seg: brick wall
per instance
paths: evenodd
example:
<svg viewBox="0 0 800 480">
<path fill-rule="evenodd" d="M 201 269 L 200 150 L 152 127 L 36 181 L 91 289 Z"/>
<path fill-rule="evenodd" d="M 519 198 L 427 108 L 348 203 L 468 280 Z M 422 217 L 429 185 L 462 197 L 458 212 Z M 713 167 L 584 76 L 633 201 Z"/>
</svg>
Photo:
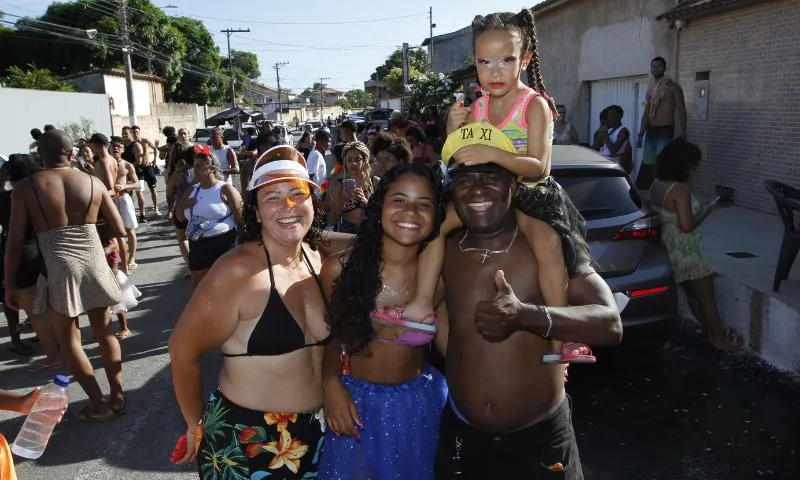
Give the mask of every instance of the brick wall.
<svg viewBox="0 0 800 480">
<path fill-rule="evenodd" d="M 763 187 L 763 179 L 776 179 L 800 188 L 800 0 L 775 0 L 690 22 L 680 33 L 679 64 L 679 80 L 685 92 L 689 117 L 688 135 L 691 140 L 700 144 L 708 154 L 694 182 L 699 194 L 709 194 L 718 183 L 736 189 L 736 204 L 772 212 L 775 207 L 772 199 Z M 692 119 L 693 91 L 696 72 L 710 71 L 708 118 L 705 122 Z"/>
</svg>

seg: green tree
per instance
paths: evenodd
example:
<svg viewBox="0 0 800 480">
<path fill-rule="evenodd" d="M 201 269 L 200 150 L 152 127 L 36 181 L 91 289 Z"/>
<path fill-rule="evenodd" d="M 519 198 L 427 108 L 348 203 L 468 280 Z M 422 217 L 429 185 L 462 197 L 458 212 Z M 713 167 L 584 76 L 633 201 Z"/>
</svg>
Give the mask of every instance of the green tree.
<svg viewBox="0 0 800 480">
<path fill-rule="evenodd" d="M 70 3 L 60 2 L 52 3 L 41 17 L 18 20 L 16 29 L 0 30 L 0 70 L 4 71 L 11 66 L 23 66 L 35 57 L 38 67 L 49 70 L 58 77 L 97 69 L 122 67 L 122 44 L 120 24 L 115 1 L 103 0 L 78 0 Z M 149 0 L 129 0 L 129 33 L 132 43 L 132 64 L 134 71 L 153 73 L 166 79 L 166 96 L 169 101 L 218 104 L 228 103 L 230 87 L 229 74 L 223 68 L 223 60 L 209 32 L 200 21 L 182 17 L 169 17 Z M 248 66 L 253 58 L 244 55 L 233 63 L 246 73 L 239 75 L 242 79 L 254 70 Z M 85 29 L 97 29 L 97 34 L 93 39 L 86 36 Z M 59 37 L 53 33 L 71 37 Z"/>
<path fill-rule="evenodd" d="M 354 109 L 354 107 L 348 99 L 344 98 L 339 100 L 334 104 L 338 106 L 339 106 L 343 109 L 349 111 Z"/>
<path fill-rule="evenodd" d="M 367 93 L 363 90 L 359 89 L 354 89 L 345 93 L 345 97 L 349 103 L 353 108 L 357 108 L 361 109 L 371 105 L 373 102 L 372 96 Z"/>
<path fill-rule="evenodd" d="M 201 21 L 184 17 L 170 17 L 170 21 L 184 38 L 186 46 L 185 55 L 179 64 L 183 71 L 181 81 L 172 92 L 167 94 L 167 100 L 172 102 L 223 105 L 229 103 L 229 73 L 222 71 L 222 58 L 212 36 Z"/>
<path fill-rule="evenodd" d="M 448 109 L 453 102 L 454 94 L 462 89 L 461 85 L 446 75 L 442 74 L 429 73 L 419 76 L 413 83 L 409 109 L 416 113 L 420 113 L 424 115 L 434 115 L 444 118 Z"/>
<path fill-rule="evenodd" d="M 370 77 L 372 81 L 377 81 L 379 76 L 382 81 L 389 75 L 394 68 L 399 68 L 402 72 L 402 50 L 396 50 L 388 57 L 383 65 L 377 67 L 375 72 Z M 424 72 L 427 68 L 427 56 L 424 50 L 418 49 L 411 49 L 408 53 L 410 70 L 415 70 L 419 72 Z"/>
<path fill-rule="evenodd" d="M 321 90 L 325 88 L 324 84 L 318 82 L 314 82 L 312 86 L 305 89 L 301 92 L 300 96 L 311 99 L 310 100 L 313 105 L 317 105 L 319 101 L 319 97 Z"/>
<path fill-rule="evenodd" d="M 41 90 L 71 92 L 78 91 L 75 87 L 65 82 L 52 74 L 49 70 L 36 68 L 34 65 L 28 65 L 27 71 L 17 66 L 10 67 L 5 71 L 9 74 L 2 80 L 5 86 L 11 88 L 19 88 Z"/>
<path fill-rule="evenodd" d="M 398 67 L 394 67 L 383 79 L 387 90 L 390 96 L 401 96 L 408 92 L 406 92 L 403 84 L 402 69 Z M 413 84 L 416 79 L 422 75 L 422 73 L 416 69 L 412 67 L 409 73 L 409 84 Z"/>
</svg>

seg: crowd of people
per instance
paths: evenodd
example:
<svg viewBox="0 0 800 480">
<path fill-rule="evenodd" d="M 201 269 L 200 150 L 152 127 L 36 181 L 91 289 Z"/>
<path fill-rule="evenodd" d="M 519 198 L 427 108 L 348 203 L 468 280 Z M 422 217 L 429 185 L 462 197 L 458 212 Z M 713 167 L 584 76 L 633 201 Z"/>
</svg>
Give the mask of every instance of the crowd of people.
<svg viewBox="0 0 800 480">
<path fill-rule="evenodd" d="M 577 135 L 563 108 L 548 97 L 540 69 L 533 15 L 527 10 L 476 17 L 472 26 L 474 51 L 482 95 L 472 105 L 458 99 L 449 111 L 442 143 L 421 122 L 394 114 L 387 129 L 341 119 L 315 131 L 305 129 L 294 149 L 268 121 L 236 150 L 226 145 L 220 128 L 212 129 L 209 144 L 193 144 L 186 128 L 164 128 L 165 145 L 142 138 L 139 127 L 124 127 L 121 138 L 97 133 L 75 145 L 66 133 L 53 128 L 32 132 L 31 153 L 12 155 L 0 170 L 10 189 L 0 195 L 0 222 L 3 226 L 5 307 L 14 350 L 29 355 L 32 348 L 20 341 L 18 309 L 24 310 L 46 357 L 28 366 L 32 371 L 67 367 L 90 399 L 76 415 L 79 420 L 104 421 L 126 414 L 120 341 L 130 334 L 125 311 L 136 303 L 126 274 L 136 268 L 137 225 L 159 215 L 157 158 L 163 160 L 167 210 L 193 291 L 168 343 L 176 398 L 185 422 L 189 447 L 178 463 L 196 462 L 200 478 L 440 479 L 451 478 L 583 478 L 565 383 L 568 362 L 593 359 L 589 346 L 618 344 L 622 333 L 620 315 L 609 287 L 594 270 L 582 217 L 549 172 L 552 143 L 576 143 Z M 688 288 L 692 305 L 716 346 L 724 349 L 733 341 L 721 327 L 696 228 L 714 207 L 699 204 L 685 184 L 701 159 L 697 148 L 681 137 L 658 151 L 654 204 L 669 226 L 664 235 L 679 281 Z M 624 156 L 631 140 L 620 122 L 623 111 L 609 106 L 593 146 L 609 157 Z M 98 344 L 111 393 L 104 397 L 81 345 L 77 316 L 86 313 Z M 218 388 L 204 401 L 200 361 L 215 348 L 223 352 Z M 150 189 L 152 216 L 145 209 L 145 190 Z M 118 315 L 120 331 L 112 332 L 111 313 Z M 332 170 L 324 158 L 331 151 Z"/>
</svg>

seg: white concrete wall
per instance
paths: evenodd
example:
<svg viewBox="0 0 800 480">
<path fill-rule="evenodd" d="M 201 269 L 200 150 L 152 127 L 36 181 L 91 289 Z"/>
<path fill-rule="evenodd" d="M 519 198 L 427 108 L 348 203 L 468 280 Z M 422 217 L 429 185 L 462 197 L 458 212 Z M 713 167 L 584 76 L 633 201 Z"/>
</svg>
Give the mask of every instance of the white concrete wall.
<svg viewBox="0 0 800 480">
<path fill-rule="evenodd" d="M 128 116 L 128 99 L 125 78 L 107 75 L 104 78 L 106 92 L 113 101 L 112 115 Z M 151 115 L 151 98 L 149 81 L 133 79 L 133 92 L 137 117 L 142 116 Z"/>
<path fill-rule="evenodd" d="M 0 103 L 3 107 L 4 115 L 0 116 L 0 153 L 27 153 L 31 141 L 30 130 L 34 128 L 42 129 L 45 124 L 61 125 L 72 123 L 79 123 L 82 117 L 92 121 L 94 130 L 108 134 L 112 129 L 108 96 L 104 94 L 97 94 L 43 91 L 22 89 L 0 88 Z"/>
<path fill-rule="evenodd" d="M 654 19 L 639 17 L 625 21 L 604 25 L 597 25 L 584 32 L 581 37 L 578 71 L 578 80 L 585 81 L 641 75 L 648 75 L 651 61 L 657 54 L 653 42 L 653 27 Z"/>
<path fill-rule="evenodd" d="M 796 374 L 800 373 L 800 351 L 797 347 L 797 343 L 800 338 L 800 310 L 771 295 L 752 288 L 734 278 L 718 274 L 715 278 L 715 291 L 718 308 L 725 327 L 734 329 L 761 358 L 776 368 Z M 683 315 L 697 321 L 689 309 L 685 294 L 681 291 L 679 309 Z"/>
<path fill-rule="evenodd" d="M 657 22 L 654 17 L 674 7 L 676 0 L 574 0 L 555 8 L 541 12 L 535 16 L 543 76 L 548 93 L 555 98 L 556 102 L 566 106 L 567 118 L 577 128 L 581 142 L 587 142 L 594 131 L 589 128 L 590 104 L 589 81 L 643 75 L 649 75 L 651 59 L 656 56 L 663 56 L 668 62 L 668 75 L 674 75 L 675 61 L 673 32 L 669 30 L 667 22 Z"/>
</svg>

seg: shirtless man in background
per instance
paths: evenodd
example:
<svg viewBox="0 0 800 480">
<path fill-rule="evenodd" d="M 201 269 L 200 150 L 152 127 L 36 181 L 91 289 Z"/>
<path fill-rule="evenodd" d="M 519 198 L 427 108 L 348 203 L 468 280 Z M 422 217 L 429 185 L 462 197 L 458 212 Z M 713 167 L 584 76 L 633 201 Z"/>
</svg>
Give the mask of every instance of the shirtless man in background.
<svg viewBox="0 0 800 480">
<path fill-rule="evenodd" d="M 158 206 L 158 201 L 156 189 L 157 179 L 153 165 L 157 157 L 158 147 L 149 140 L 141 136 L 141 129 L 137 126 L 131 126 L 132 140 L 140 144 L 142 148 L 141 157 L 137 157 L 137 162 L 135 163 L 137 176 L 144 182 L 140 184 L 138 196 L 140 211 L 140 215 L 144 217 L 144 198 L 143 194 L 145 183 L 149 188 L 153 207 L 154 215 L 160 216 L 160 212 Z M 151 162 L 150 155 L 151 150 L 153 153 L 153 159 Z"/>
<path fill-rule="evenodd" d="M 448 238 L 442 276 L 445 285 L 450 327 L 446 355 L 446 374 L 451 396 L 442 416 L 436 462 L 436 479 L 563 478 L 573 480 L 583 479 L 576 440 L 571 421 L 571 408 L 564 389 L 565 366 L 542 363 L 542 356 L 553 350 L 552 340 L 602 345 L 616 344 L 621 340 L 622 326 L 613 296 L 605 282 L 587 265 L 581 268 L 581 274 L 569 281 L 568 294 L 570 307 L 542 307 L 543 299 L 538 280 L 538 263 L 527 242 L 516 239 L 517 222 L 511 204 L 516 188 L 516 181 L 511 172 L 488 162 L 474 167 L 462 167 L 452 172 L 452 195 L 454 208 L 466 229 Z M 561 256 L 560 245 L 552 254 Z"/>
<path fill-rule="evenodd" d="M 127 245 L 123 238 L 118 239 L 119 250 L 122 262 L 121 270 L 128 276 L 130 269 L 136 268 L 135 257 L 137 246 L 136 228 L 138 224 L 132 199 L 130 193 L 139 190 L 140 182 L 136 174 L 136 169 L 134 165 L 122 159 L 122 154 L 125 148 L 123 139 L 119 137 L 111 137 L 111 153 L 116 164 L 114 182 L 111 187 L 114 200 L 124 224 L 127 238 Z"/>
<path fill-rule="evenodd" d="M 655 177 L 656 156 L 667 144 L 675 138 L 686 135 L 687 123 L 687 114 L 683 90 L 677 82 L 665 76 L 667 66 L 664 58 L 656 57 L 651 62 L 651 71 L 655 84 L 647 92 L 640 128 L 637 140 L 637 148 L 644 147 L 641 167 L 635 185 L 641 190 L 648 190 Z"/>
</svg>

